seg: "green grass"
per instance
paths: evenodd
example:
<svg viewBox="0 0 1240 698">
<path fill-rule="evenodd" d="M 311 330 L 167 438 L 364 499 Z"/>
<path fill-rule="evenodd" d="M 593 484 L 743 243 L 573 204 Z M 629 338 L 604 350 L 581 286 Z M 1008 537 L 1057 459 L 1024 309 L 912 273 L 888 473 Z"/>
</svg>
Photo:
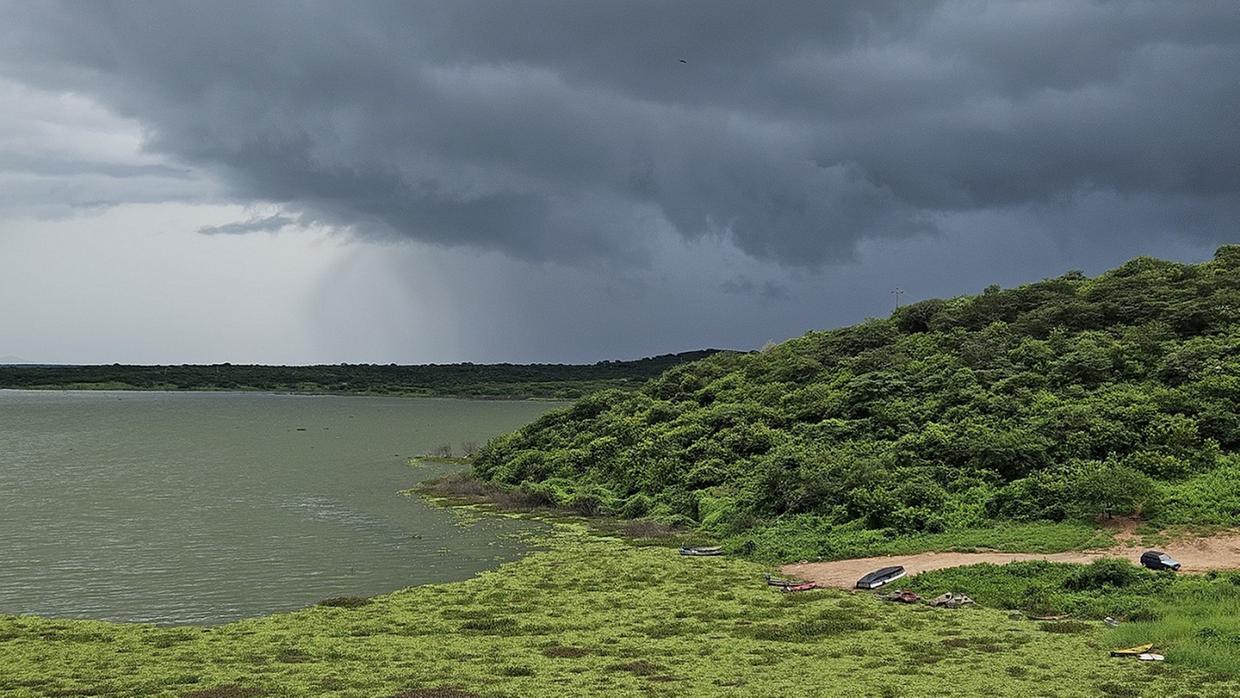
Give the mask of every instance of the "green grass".
<svg viewBox="0 0 1240 698">
<path fill-rule="evenodd" d="M 1163 486 L 1163 500 L 1156 514 L 1157 523 L 1164 527 L 1177 524 L 1199 524 L 1206 521 L 1212 525 L 1225 527 L 1240 525 L 1240 461 L 1233 459 L 1218 468 L 1202 473 L 1183 481 L 1169 484 Z"/>
<path fill-rule="evenodd" d="M 1168 660 L 1180 666 L 1191 667 L 1219 676 L 1240 677 L 1240 575 L 1233 575 L 1216 580 L 1193 580 L 1179 585 L 1169 597 L 1162 600 L 1160 617 L 1153 620 L 1123 624 L 1109 634 L 1107 640 L 1119 646 L 1152 642 L 1164 649 Z"/>
<path fill-rule="evenodd" d="M 1041 629 L 1048 632 L 1078 632 L 1090 626 L 1077 619 L 1099 619 L 1110 616 L 1121 620 L 1120 626 L 1102 637 L 1109 646 L 1117 647 L 1153 643 L 1176 665 L 1195 668 L 1220 676 L 1240 677 L 1240 573 L 1194 576 L 1144 570 L 1125 561 L 1115 560 L 1085 565 L 1027 562 L 999 566 L 986 564 L 937 571 L 915 576 L 907 586 L 927 596 L 950 591 L 964 591 L 982 604 L 995 608 L 1019 609 L 1035 615 L 1069 614 L 1074 620 L 1043 624 Z"/>
<path fill-rule="evenodd" d="M 727 540 L 729 550 L 744 552 L 754 559 L 771 563 L 792 560 L 821 561 L 885 555 L 896 555 L 932 551 L 970 551 L 985 550 L 1047 553 L 1109 547 L 1115 542 L 1109 533 L 1084 523 L 1060 522 L 1004 523 L 986 528 L 968 528 L 928 534 L 902 535 L 891 529 L 866 529 L 850 525 L 836 526 L 818 517 L 802 515 L 759 527 Z"/>
<path fill-rule="evenodd" d="M 1119 618 L 1149 618 L 1157 613 L 1155 608 L 1159 598 L 1164 597 L 1177 581 L 1168 575 L 1144 571 L 1123 561 L 1117 562 L 1133 576 L 1124 585 L 1080 583 L 1083 570 L 1091 570 L 1090 566 L 1034 561 L 1000 565 L 984 564 L 946 569 L 922 574 L 910 579 L 908 586 L 919 593 L 932 596 L 949 591 L 963 591 L 983 605 L 996 608 L 1018 609 L 1034 615 L 1051 615 L 1066 614 L 1078 618 L 1101 619 L 1108 616 Z"/>
<path fill-rule="evenodd" d="M 359 602 L 332 604 L 209 628 L 170 628 L 29 617 L 0 617 L 0 695 L 7 696 L 456 696 L 742 696 L 763 695 L 1020 696 L 1181 695 L 1188 686 L 1194 696 L 1220 698 L 1240 693 L 1240 679 L 1199 656 L 1227 639 L 1196 637 L 1190 643 L 1165 626 L 1172 660 L 1159 667 L 1108 658 L 1107 649 L 1118 640 L 1097 623 L 1075 632 L 1047 632 L 1035 622 L 1013 619 L 1003 610 L 973 609 L 950 611 L 885 604 L 872 596 L 825 590 L 789 595 L 764 586 L 762 564 L 733 558 L 682 558 L 669 548 L 639 546 L 584 531 L 581 526 L 557 525 L 532 555 L 461 583 L 417 587 Z M 1219 621 L 1220 638 L 1236 629 Z"/>
</svg>

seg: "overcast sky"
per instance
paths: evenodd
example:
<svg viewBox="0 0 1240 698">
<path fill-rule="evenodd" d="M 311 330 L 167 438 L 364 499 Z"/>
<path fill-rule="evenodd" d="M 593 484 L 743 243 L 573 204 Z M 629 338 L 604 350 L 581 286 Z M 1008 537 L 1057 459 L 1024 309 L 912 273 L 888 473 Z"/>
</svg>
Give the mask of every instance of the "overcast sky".
<svg viewBox="0 0 1240 698">
<path fill-rule="evenodd" d="M 898 286 L 905 302 L 1027 282 L 1077 269 L 1095 274 L 1140 254 L 1197 262 L 1240 235 L 1240 15 L 1236 2 L 1114 2 L 650 1 L 228 2 L 0 2 L 0 357 L 50 363 L 592 361 L 709 347 L 754 348 L 766 342 L 890 313 Z"/>
</svg>

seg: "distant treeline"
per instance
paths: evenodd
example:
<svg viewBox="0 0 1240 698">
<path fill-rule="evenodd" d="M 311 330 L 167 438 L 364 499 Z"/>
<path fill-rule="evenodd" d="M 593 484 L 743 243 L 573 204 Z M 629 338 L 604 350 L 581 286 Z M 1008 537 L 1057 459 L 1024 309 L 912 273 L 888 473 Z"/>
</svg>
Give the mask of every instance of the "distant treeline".
<svg viewBox="0 0 1240 698">
<path fill-rule="evenodd" d="M 634 388 L 672 367 L 716 354 L 719 350 L 708 349 L 627 361 L 607 361 L 586 365 L 542 364 L 455 364 L 399 365 L 351 364 L 299 366 L 234 365 L 230 364 L 157 366 L 143 365 L 0 365 L 0 388 L 51 389 L 234 390 L 316 393 L 340 393 L 424 396 L 457 396 L 507 398 L 577 398 L 604 388 Z"/>
</svg>

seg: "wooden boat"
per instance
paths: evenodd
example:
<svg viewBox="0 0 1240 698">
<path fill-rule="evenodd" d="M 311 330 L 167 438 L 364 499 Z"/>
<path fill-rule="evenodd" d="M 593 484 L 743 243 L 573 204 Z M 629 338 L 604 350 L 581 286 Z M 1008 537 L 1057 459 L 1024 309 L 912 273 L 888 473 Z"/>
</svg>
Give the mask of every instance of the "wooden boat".
<svg viewBox="0 0 1240 698">
<path fill-rule="evenodd" d="M 1150 652 L 1154 646 L 1152 643 L 1148 643 L 1132 647 L 1113 650 L 1109 653 L 1113 657 L 1136 657 Z"/>
<path fill-rule="evenodd" d="M 723 555 L 723 550 L 721 546 L 702 547 L 700 546 L 682 546 L 679 550 L 680 554 L 686 556 L 714 556 Z"/>
<path fill-rule="evenodd" d="M 807 582 L 800 584 L 795 584 L 781 587 L 781 591 L 787 593 L 808 591 L 817 588 L 817 584 L 813 582 Z"/>
<path fill-rule="evenodd" d="M 906 575 L 905 568 L 899 565 L 895 566 L 884 567 L 869 573 L 860 578 L 856 584 L 856 588 L 861 589 L 874 589 L 901 578 Z"/>
</svg>

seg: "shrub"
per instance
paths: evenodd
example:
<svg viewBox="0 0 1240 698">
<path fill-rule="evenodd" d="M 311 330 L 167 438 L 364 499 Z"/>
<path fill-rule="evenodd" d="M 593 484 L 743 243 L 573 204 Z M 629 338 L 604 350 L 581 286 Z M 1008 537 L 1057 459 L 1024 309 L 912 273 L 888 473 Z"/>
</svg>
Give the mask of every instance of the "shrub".
<svg viewBox="0 0 1240 698">
<path fill-rule="evenodd" d="M 371 599 L 367 597 L 357 596 L 342 596 L 324 599 L 318 602 L 319 606 L 342 608 L 358 608 L 372 603 Z"/>
<path fill-rule="evenodd" d="M 461 631 L 473 631 L 486 634 L 507 634 L 516 630 L 519 624 L 514 618 L 499 616 L 497 617 L 490 617 L 476 618 L 465 621 L 461 626 Z"/>
<path fill-rule="evenodd" d="M 620 514 L 622 517 L 632 519 L 639 518 L 648 514 L 653 507 L 654 503 L 653 499 L 649 495 L 642 493 L 636 493 L 627 498 L 621 507 Z"/>
<path fill-rule="evenodd" d="M 1099 559 L 1075 572 L 1063 582 L 1063 588 L 1073 591 L 1078 591 L 1102 589 L 1109 586 L 1119 588 L 1126 587 L 1144 579 L 1149 574 L 1125 560 L 1114 558 Z"/>
</svg>

